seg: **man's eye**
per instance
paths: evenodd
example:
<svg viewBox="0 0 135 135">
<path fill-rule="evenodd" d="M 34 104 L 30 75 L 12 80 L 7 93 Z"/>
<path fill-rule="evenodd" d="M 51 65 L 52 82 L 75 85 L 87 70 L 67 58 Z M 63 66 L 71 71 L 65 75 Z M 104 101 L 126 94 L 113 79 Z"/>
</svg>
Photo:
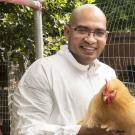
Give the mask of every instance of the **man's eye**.
<svg viewBox="0 0 135 135">
<path fill-rule="evenodd" d="M 105 35 L 105 31 L 96 31 L 95 34 L 99 36 Z"/>
<path fill-rule="evenodd" d="M 82 33 L 87 33 L 89 31 L 87 29 L 81 28 L 77 28 L 76 31 L 79 31 L 77 32 L 84 34 Z"/>
</svg>

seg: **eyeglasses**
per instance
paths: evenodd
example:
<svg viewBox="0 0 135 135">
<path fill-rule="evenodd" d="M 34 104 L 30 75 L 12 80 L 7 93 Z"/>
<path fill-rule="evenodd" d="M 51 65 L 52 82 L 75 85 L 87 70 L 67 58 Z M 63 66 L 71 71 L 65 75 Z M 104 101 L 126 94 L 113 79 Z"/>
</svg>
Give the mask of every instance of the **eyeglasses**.
<svg viewBox="0 0 135 135">
<path fill-rule="evenodd" d="M 77 34 L 80 36 L 85 36 L 83 37 L 88 36 L 90 36 L 91 33 L 93 33 L 94 38 L 101 38 L 106 37 L 109 32 L 105 30 L 100 30 L 100 29 L 93 31 L 92 31 L 88 28 L 83 26 L 79 26 L 75 27 L 70 26 L 76 33 Z"/>
</svg>

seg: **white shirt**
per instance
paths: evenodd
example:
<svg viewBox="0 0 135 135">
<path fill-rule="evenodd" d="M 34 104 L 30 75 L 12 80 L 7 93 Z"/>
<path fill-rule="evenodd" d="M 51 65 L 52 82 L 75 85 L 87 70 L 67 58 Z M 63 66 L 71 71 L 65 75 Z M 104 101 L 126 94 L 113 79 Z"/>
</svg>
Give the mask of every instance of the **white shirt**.
<svg viewBox="0 0 135 135">
<path fill-rule="evenodd" d="M 42 58 L 33 63 L 28 69 L 23 76 L 18 85 L 18 89 L 14 92 L 13 117 L 14 119 L 12 125 L 12 134 L 15 135 L 76 135 L 80 129 L 80 125 L 77 124 L 84 116 L 88 105 L 91 99 L 100 89 L 105 83 L 105 79 L 109 80 L 116 78 L 114 70 L 108 66 L 96 60 L 90 65 L 85 65 L 87 66 L 82 65 L 77 62 L 69 51 L 67 46 L 62 46 L 61 50 L 59 50 L 56 54 L 46 58 Z"/>
</svg>

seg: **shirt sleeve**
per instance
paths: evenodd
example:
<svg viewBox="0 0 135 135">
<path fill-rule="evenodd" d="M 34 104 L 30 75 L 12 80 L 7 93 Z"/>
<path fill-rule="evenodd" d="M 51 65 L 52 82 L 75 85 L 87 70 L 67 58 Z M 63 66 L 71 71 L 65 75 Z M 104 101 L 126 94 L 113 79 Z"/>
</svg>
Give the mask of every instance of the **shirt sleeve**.
<svg viewBox="0 0 135 135">
<path fill-rule="evenodd" d="M 22 78 L 18 85 L 18 88 L 15 90 L 13 98 L 12 115 L 12 135 L 75 135 L 79 132 L 80 126 L 81 125 L 64 125 L 66 126 L 54 124 L 49 124 L 49 121 L 50 115 L 53 109 L 53 105 L 52 91 L 49 85 L 46 73 L 42 67 L 43 66 L 37 66 L 38 62 L 37 62 L 28 69 Z"/>
</svg>

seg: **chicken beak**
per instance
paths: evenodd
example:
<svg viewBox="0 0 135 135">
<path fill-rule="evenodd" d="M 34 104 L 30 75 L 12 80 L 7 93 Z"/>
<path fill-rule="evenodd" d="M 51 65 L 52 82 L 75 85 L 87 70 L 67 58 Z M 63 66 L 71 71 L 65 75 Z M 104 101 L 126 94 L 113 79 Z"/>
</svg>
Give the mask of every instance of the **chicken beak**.
<svg viewBox="0 0 135 135">
<path fill-rule="evenodd" d="M 103 96 L 103 101 L 106 102 L 108 97 L 109 96 Z"/>
</svg>

